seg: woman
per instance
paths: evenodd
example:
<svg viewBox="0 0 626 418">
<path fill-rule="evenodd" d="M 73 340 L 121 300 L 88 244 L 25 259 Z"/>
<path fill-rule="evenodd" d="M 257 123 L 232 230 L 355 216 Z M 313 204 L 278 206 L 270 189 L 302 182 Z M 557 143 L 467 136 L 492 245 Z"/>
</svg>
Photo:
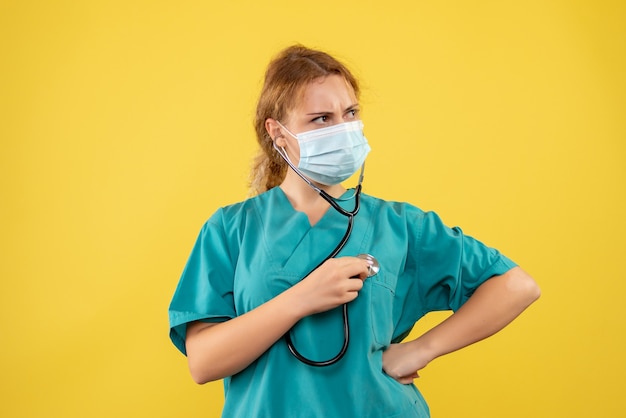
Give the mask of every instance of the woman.
<svg viewBox="0 0 626 418">
<path fill-rule="evenodd" d="M 406 203 L 388 202 L 360 193 L 360 186 L 346 191 L 340 183 L 361 168 L 369 149 L 359 116 L 357 81 L 343 65 L 324 52 L 297 46 L 287 48 L 269 65 L 257 109 L 255 127 L 262 152 L 254 167 L 252 187 L 259 194 L 243 202 L 219 209 L 205 224 L 185 268 L 170 307 L 171 339 L 187 357 L 192 377 L 198 384 L 225 378 L 225 417 L 429 417 L 428 407 L 412 381 L 431 360 L 497 333 L 539 297 L 539 290 L 532 278 L 499 252 L 462 233 L 460 229 L 446 227 L 437 216 Z M 452 310 L 456 313 L 414 341 L 402 342 L 418 319 L 432 310 Z M 351 234 L 336 256 L 326 259 L 329 253 L 345 235 L 350 223 Z"/>
</svg>

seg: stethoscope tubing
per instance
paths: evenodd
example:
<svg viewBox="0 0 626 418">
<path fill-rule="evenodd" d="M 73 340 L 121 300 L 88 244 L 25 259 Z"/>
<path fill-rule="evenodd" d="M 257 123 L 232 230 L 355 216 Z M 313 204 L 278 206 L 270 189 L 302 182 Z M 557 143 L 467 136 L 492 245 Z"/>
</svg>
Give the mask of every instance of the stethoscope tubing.
<svg viewBox="0 0 626 418">
<path fill-rule="evenodd" d="M 291 338 L 291 329 L 284 336 L 285 341 L 289 350 L 293 356 L 303 363 L 310 366 L 319 367 L 329 366 L 338 362 L 346 354 L 349 343 L 350 337 L 348 310 L 347 302 L 342 308 L 343 325 L 344 339 L 342 347 L 336 356 L 328 360 L 320 361 L 311 360 L 302 355 L 295 347 Z M 351 234 L 353 227 L 354 219 L 360 208 L 361 183 L 356 186 L 355 197 L 355 205 L 352 211 L 348 211 L 344 209 L 325 192 L 320 189 L 320 195 L 334 208 L 340 213 L 348 218 L 348 224 L 345 232 L 341 240 L 332 252 L 321 262 L 304 277 L 306 277 L 328 260 L 336 256 L 345 246 Z"/>
<path fill-rule="evenodd" d="M 364 169 L 364 164 L 362 165 L 358 183 L 355 189 L 355 204 L 353 210 L 349 211 L 341 207 L 333 197 L 310 181 L 291 161 L 284 149 L 279 148 L 274 141 L 273 146 L 278 153 L 295 173 L 313 189 L 338 212 L 348 218 L 348 224 L 345 232 L 341 240 L 335 248 L 329 255 L 304 277 L 306 277 L 328 260 L 336 256 L 345 246 L 351 234 L 355 217 L 360 208 L 360 197 L 361 193 Z M 343 321 L 344 341 L 342 347 L 336 356 L 328 360 L 320 361 L 311 360 L 302 355 L 295 347 L 291 337 L 291 329 L 284 335 L 284 339 L 291 354 L 303 363 L 310 366 L 319 367 L 329 366 L 338 362 L 346 354 L 350 338 L 350 334 L 348 312 L 348 305 L 344 303 L 342 312 Z"/>
</svg>

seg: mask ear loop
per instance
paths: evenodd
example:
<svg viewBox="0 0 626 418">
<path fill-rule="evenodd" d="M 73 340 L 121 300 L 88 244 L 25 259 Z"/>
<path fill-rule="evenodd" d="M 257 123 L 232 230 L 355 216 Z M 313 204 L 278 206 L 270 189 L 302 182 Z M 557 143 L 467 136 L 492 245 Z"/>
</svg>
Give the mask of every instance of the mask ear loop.
<svg viewBox="0 0 626 418">
<path fill-rule="evenodd" d="M 273 141 L 273 147 L 285 161 L 294 171 L 297 175 L 303 179 L 310 187 L 320 194 L 327 194 L 319 188 L 308 179 L 292 162 L 288 156 L 288 155 L 283 147 L 278 147 L 275 141 Z"/>
</svg>

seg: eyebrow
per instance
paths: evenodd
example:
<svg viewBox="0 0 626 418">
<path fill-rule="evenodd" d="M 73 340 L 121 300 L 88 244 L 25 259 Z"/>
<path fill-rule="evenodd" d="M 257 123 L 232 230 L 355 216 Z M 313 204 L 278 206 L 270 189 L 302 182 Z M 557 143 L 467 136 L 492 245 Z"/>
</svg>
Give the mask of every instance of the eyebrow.
<svg viewBox="0 0 626 418">
<path fill-rule="evenodd" d="M 305 115 L 309 116 L 322 115 L 332 114 L 334 112 L 330 111 L 324 111 L 322 112 L 316 112 L 308 113 Z M 352 104 L 352 105 L 344 109 L 344 113 L 359 107 L 359 105 L 357 102 L 356 104 Z"/>
</svg>

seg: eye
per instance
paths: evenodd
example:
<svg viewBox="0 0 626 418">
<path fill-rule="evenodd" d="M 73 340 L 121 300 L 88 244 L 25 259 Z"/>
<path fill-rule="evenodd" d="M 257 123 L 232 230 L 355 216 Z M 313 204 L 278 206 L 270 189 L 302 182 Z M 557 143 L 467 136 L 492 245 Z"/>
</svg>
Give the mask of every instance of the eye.
<svg viewBox="0 0 626 418">
<path fill-rule="evenodd" d="M 312 122 L 320 124 L 324 123 L 328 121 L 328 117 L 327 115 L 323 115 L 318 117 L 317 117 L 312 120 Z"/>
<path fill-rule="evenodd" d="M 359 109 L 358 108 L 354 108 L 347 111 L 346 116 L 349 119 L 355 119 L 357 118 L 359 113 Z"/>
</svg>

